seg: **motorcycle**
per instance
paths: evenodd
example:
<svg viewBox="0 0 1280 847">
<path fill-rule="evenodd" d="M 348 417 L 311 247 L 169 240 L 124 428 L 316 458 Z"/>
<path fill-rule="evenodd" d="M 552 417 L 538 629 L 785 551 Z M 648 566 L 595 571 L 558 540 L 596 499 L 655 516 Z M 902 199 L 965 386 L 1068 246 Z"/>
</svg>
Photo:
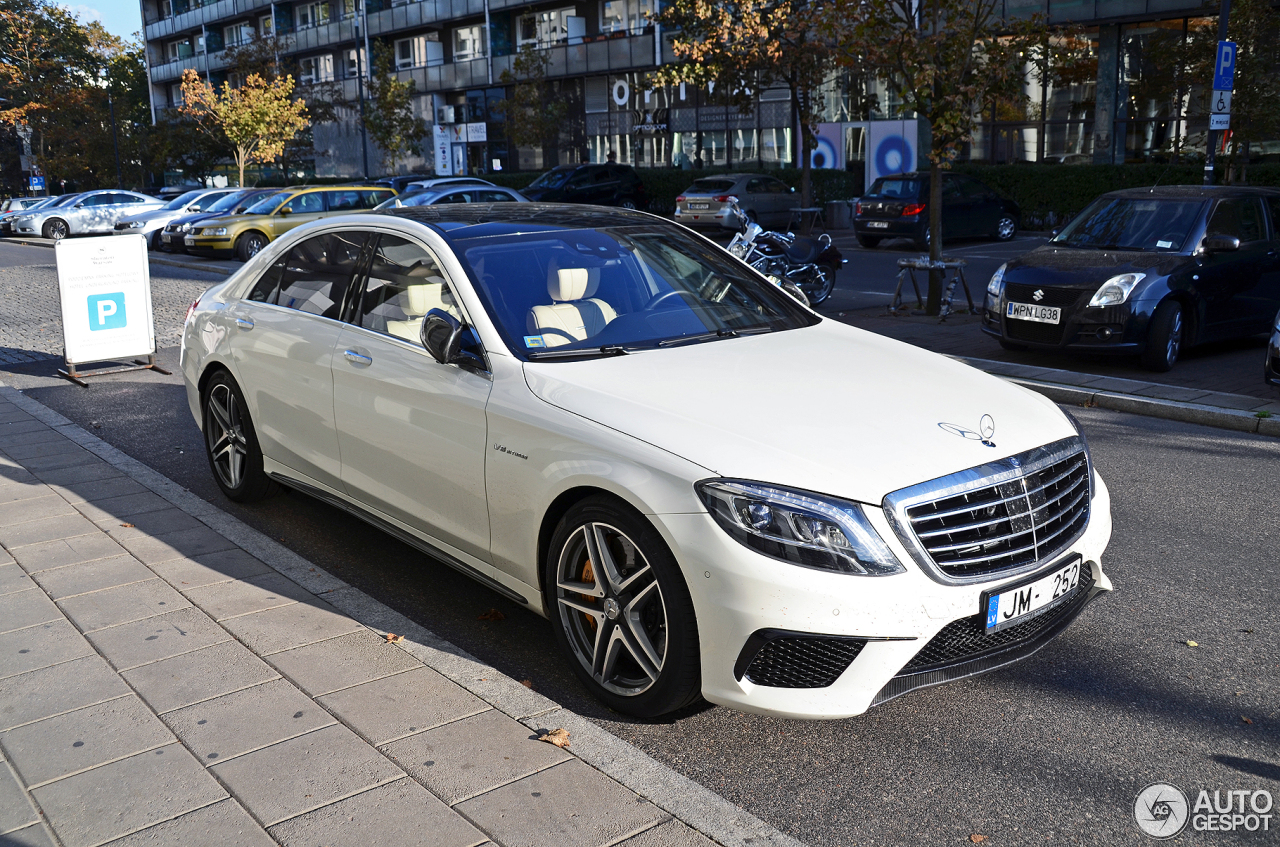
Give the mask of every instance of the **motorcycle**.
<svg viewBox="0 0 1280 847">
<path fill-rule="evenodd" d="M 739 223 L 739 230 L 725 249 L 750 265 L 806 305 L 816 306 L 827 300 L 834 288 L 838 269 L 847 262 L 833 245 L 830 236 L 825 233 L 816 238 L 785 233 L 767 231 L 749 219 L 737 204 L 736 198 L 730 198 L 728 204 Z"/>
</svg>

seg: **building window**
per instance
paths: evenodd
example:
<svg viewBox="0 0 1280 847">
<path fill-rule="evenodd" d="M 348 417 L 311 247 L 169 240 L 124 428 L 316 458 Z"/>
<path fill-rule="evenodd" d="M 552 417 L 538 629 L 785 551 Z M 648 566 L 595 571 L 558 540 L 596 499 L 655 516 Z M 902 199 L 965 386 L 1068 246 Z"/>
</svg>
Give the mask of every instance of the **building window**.
<svg viewBox="0 0 1280 847">
<path fill-rule="evenodd" d="M 173 9 L 171 0 L 161 0 L 160 7 L 161 19 L 167 19 L 173 17 Z"/>
<path fill-rule="evenodd" d="M 454 30 L 453 51 L 454 61 L 462 61 L 485 57 L 487 50 L 487 36 L 485 27 L 481 24 L 465 27 L 460 27 Z"/>
<path fill-rule="evenodd" d="M 403 69 L 422 66 L 427 63 L 426 54 L 426 36 L 417 36 L 410 38 L 402 39 L 395 41 L 396 59 L 396 69 Z"/>
<path fill-rule="evenodd" d="M 576 9 L 571 7 L 519 16 L 517 31 L 517 47 L 528 45 L 543 47 L 564 42 L 569 36 L 567 19 L 575 16 Z"/>
<path fill-rule="evenodd" d="M 638 34 L 652 24 L 651 17 L 655 12 L 654 0 L 603 0 L 601 7 L 601 33 L 627 32 Z"/>
<path fill-rule="evenodd" d="M 334 80 L 333 63 L 333 55 L 323 55 L 304 58 L 300 60 L 300 83 L 306 85 Z"/>
<path fill-rule="evenodd" d="M 274 34 L 274 22 L 271 14 L 260 16 L 258 23 L 258 32 L 261 37 L 269 37 Z"/>
<path fill-rule="evenodd" d="M 169 61 L 175 61 L 190 58 L 195 54 L 190 40 L 185 39 L 180 41 L 170 42 L 167 46 L 167 55 Z"/>
<path fill-rule="evenodd" d="M 361 73 L 363 65 L 363 50 L 347 49 L 342 53 L 342 60 L 344 71 L 344 76 L 349 79 L 358 77 Z"/>
<path fill-rule="evenodd" d="M 236 89 L 240 88 L 243 84 L 244 80 L 242 75 L 238 72 L 232 71 L 227 74 L 226 82 L 231 88 Z"/>
<path fill-rule="evenodd" d="M 304 29 L 314 27 L 328 23 L 329 17 L 329 5 L 326 1 L 322 3 L 309 3 L 295 7 L 295 21 L 296 29 Z"/>
<path fill-rule="evenodd" d="M 174 108 L 182 106 L 184 101 L 183 99 L 182 86 L 178 83 L 169 86 L 169 98 L 170 106 Z"/>
<path fill-rule="evenodd" d="M 362 0 L 343 0 L 340 14 L 343 19 L 355 17 L 363 12 L 364 5 Z"/>
<path fill-rule="evenodd" d="M 255 36 L 255 31 L 251 25 L 247 24 L 238 24 L 229 26 L 223 28 L 224 48 L 229 48 L 241 45 L 249 42 L 253 40 Z"/>
</svg>

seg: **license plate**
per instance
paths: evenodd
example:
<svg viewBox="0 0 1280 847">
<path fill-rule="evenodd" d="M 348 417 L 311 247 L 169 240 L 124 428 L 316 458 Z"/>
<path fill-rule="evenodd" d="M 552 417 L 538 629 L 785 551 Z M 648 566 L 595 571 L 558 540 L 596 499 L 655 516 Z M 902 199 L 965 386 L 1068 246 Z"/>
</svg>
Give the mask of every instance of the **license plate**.
<svg viewBox="0 0 1280 847">
<path fill-rule="evenodd" d="M 886 221 L 869 221 L 866 225 L 870 228 L 887 229 L 890 223 Z"/>
<path fill-rule="evenodd" d="M 162 243 L 167 244 L 171 243 L 172 237 L 170 234 L 162 234 L 161 241 L 162 239 Z"/>
<path fill-rule="evenodd" d="M 688 203 L 688 210 L 710 210 L 710 204 L 708 203 Z"/>
<path fill-rule="evenodd" d="M 1077 556 L 1065 565 L 1044 576 L 1018 586 L 1001 590 L 997 593 L 983 592 L 983 607 L 986 611 L 985 633 L 996 632 L 1008 626 L 1025 621 L 1059 605 L 1072 596 L 1078 586 L 1082 559 Z"/>
<path fill-rule="evenodd" d="M 186 246 L 194 246 L 195 240 L 193 236 L 187 236 L 183 239 Z"/>
<path fill-rule="evenodd" d="M 1061 316 L 1061 308 L 1013 302 L 1008 302 L 1006 309 L 1006 317 L 1016 319 L 1049 324 L 1059 324 Z"/>
</svg>

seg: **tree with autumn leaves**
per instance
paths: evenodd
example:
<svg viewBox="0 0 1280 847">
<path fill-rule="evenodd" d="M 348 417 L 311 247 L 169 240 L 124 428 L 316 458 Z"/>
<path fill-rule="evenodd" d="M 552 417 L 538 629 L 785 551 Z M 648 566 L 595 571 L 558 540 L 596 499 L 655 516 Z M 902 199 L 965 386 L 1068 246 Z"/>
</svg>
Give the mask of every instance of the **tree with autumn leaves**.
<svg viewBox="0 0 1280 847">
<path fill-rule="evenodd" d="M 182 81 L 183 104 L 180 108 L 181 113 L 191 118 L 205 133 L 216 138 L 224 138 L 232 150 L 239 173 L 239 185 L 244 186 L 246 166 L 252 162 L 263 163 L 273 161 L 283 153 L 287 143 L 310 125 L 305 102 L 293 98 L 294 82 L 291 76 L 278 77 L 268 82 L 257 74 L 250 74 L 238 89 L 225 82 L 218 92 L 192 69 L 186 69 Z"/>
</svg>

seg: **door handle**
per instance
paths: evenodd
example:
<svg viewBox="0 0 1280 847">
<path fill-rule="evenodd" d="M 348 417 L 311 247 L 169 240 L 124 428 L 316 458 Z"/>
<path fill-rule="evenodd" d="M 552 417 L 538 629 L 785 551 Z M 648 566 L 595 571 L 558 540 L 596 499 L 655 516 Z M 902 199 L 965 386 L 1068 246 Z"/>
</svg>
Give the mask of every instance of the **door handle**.
<svg viewBox="0 0 1280 847">
<path fill-rule="evenodd" d="M 234 319 L 236 323 L 241 329 L 248 330 L 254 329 L 255 323 L 250 319 L 238 317 Z"/>
<path fill-rule="evenodd" d="M 344 357 L 350 362 L 357 365 L 362 365 L 366 366 L 372 364 L 372 357 L 361 354 L 356 351 L 351 349 L 344 350 Z"/>
</svg>

